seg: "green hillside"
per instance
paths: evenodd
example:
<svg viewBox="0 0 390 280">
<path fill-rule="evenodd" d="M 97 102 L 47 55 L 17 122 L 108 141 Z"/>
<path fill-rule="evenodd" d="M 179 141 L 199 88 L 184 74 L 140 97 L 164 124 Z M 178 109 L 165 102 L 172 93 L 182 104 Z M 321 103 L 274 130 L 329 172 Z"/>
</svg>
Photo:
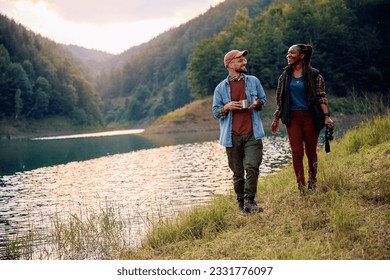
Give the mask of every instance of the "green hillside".
<svg viewBox="0 0 390 280">
<path fill-rule="evenodd" d="M 390 46 L 390 23 L 387 15 L 390 11 L 389 3 L 383 0 L 347 1 L 343 0 L 325 1 L 271 1 L 249 0 L 245 1 L 229 0 L 218 5 L 202 15 L 170 31 L 151 45 L 146 45 L 109 75 L 101 79 L 102 97 L 105 102 L 105 117 L 108 122 L 126 121 L 132 123 L 142 120 L 153 120 L 196 99 L 211 96 L 215 87 L 227 74 L 222 62 L 223 55 L 230 49 L 249 49 L 248 72 L 259 77 L 265 88 L 275 88 L 278 76 L 286 64 L 285 57 L 288 47 L 295 42 L 310 43 L 314 46 L 313 66 L 321 70 L 325 78 L 328 92 L 338 97 L 388 91 L 390 78 L 388 62 L 390 58 L 387 50 Z"/>
<path fill-rule="evenodd" d="M 102 108 L 101 101 L 94 88 L 86 79 L 87 71 L 83 64 L 57 44 L 30 31 L 21 25 L 0 14 L 0 120 L 4 118 L 11 121 L 37 120 L 55 116 L 60 116 L 72 120 L 74 124 L 86 124 L 90 125 L 103 123 Z"/>
</svg>

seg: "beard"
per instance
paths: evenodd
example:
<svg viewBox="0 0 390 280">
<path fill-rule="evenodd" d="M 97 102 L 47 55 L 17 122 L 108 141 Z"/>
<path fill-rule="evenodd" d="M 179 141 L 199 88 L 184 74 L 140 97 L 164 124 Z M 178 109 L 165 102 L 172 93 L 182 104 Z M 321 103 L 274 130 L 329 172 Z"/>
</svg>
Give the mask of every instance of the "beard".
<svg viewBox="0 0 390 280">
<path fill-rule="evenodd" d="M 240 73 L 247 73 L 247 68 L 246 67 L 242 67 L 235 70 L 237 71 L 235 72 Z"/>
</svg>

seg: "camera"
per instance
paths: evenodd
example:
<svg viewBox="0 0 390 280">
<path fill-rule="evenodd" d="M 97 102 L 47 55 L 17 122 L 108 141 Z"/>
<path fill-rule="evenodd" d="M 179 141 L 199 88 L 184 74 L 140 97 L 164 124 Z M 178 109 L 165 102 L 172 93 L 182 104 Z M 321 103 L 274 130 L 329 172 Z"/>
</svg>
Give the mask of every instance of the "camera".
<svg viewBox="0 0 390 280">
<path fill-rule="evenodd" d="M 325 136 L 325 140 L 332 140 L 334 139 L 334 135 L 333 137 L 334 130 L 330 124 L 328 124 L 326 125 Z"/>
</svg>

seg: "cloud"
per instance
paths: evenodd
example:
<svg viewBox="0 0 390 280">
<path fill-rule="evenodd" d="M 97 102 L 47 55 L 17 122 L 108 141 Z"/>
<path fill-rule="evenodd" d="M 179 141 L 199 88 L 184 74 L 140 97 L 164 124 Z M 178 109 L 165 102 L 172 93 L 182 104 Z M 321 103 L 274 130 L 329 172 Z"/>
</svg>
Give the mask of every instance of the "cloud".
<svg viewBox="0 0 390 280">
<path fill-rule="evenodd" d="M 109 1 L 89 0 L 53 0 L 49 1 L 37 0 L 0 0 L 0 11 L 33 31 L 60 43 L 80 45 L 89 48 L 107 51 L 116 54 L 147 41 L 161 33 L 185 22 L 204 12 L 212 6 L 223 1 L 219 0 L 137 0 L 113 0 Z"/>
<path fill-rule="evenodd" d="M 112 22 L 135 21 L 163 18 L 185 18 L 189 19 L 207 10 L 210 6 L 223 1 L 219 0 L 166 0 L 164 1 L 158 0 L 83 0 L 6 0 L 1 0 L 2 2 L 15 3 L 30 3 L 34 5 L 44 5 L 50 10 L 56 13 L 60 17 L 68 21 L 93 23 L 98 25 L 112 23 Z"/>
</svg>

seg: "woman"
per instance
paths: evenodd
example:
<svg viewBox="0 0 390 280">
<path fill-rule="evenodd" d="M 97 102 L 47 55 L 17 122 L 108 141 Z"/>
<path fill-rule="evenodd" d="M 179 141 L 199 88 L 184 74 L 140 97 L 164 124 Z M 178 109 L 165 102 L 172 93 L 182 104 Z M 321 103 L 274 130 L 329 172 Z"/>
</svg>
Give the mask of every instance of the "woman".
<svg viewBox="0 0 390 280">
<path fill-rule="evenodd" d="M 317 161 L 317 144 L 320 131 L 314 124 L 313 118 L 309 110 L 309 103 L 318 101 L 325 117 L 324 125 L 330 124 L 333 129 L 335 124 L 331 119 L 327 104 L 324 79 L 320 72 L 316 69 L 311 67 L 311 59 L 313 52 L 312 46 L 304 44 L 295 44 L 290 47 L 286 56 L 288 64 L 279 78 L 276 94 L 277 109 L 274 114 L 274 119 L 272 125 L 272 133 L 276 134 L 278 130 L 279 118 L 285 124 L 292 153 L 292 160 L 300 194 L 304 195 L 306 191 L 306 185 L 303 162 L 304 152 L 308 159 L 308 190 L 314 191 L 316 189 Z"/>
</svg>

